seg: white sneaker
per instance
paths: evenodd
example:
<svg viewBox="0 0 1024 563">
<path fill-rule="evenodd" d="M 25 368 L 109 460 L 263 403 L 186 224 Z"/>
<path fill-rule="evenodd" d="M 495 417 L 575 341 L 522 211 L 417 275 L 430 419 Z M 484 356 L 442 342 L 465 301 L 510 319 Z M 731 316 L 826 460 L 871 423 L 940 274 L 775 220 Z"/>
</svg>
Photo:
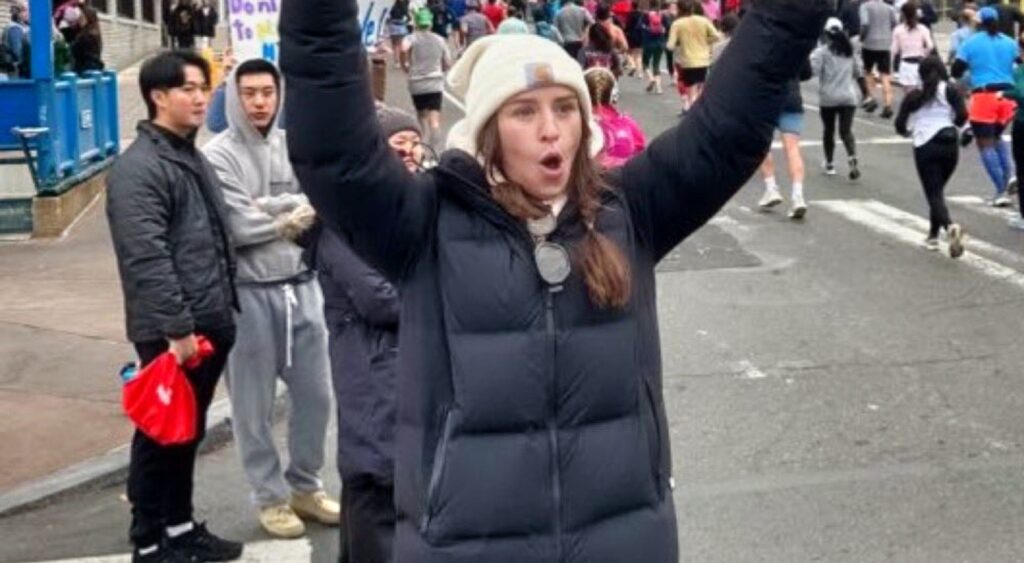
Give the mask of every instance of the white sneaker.
<svg viewBox="0 0 1024 563">
<path fill-rule="evenodd" d="M 923 246 L 926 250 L 933 251 L 938 251 L 940 248 L 938 239 L 929 237 L 923 242 Z"/>
<path fill-rule="evenodd" d="M 1024 231 L 1024 217 L 1016 216 L 1018 217 L 1011 218 L 1008 223 L 1009 227 L 1016 230 Z"/>
<path fill-rule="evenodd" d="M 951 258 L 956 259 L 963 255 L 964 251 L 963 239 L 964 235 L 962 227 L 954 222 L 948 228 L 949 253 Z"/>
<path fill-rule="evenodd" d="M 1012 200 L 1008 196 L 1004 194 L 1000 194 L 993 199 L 991 203 L 993 207 L 1001 208 L 1008 207 L 1012 205 Z"/>
<path fill-rule="evenodd" d="M 769 209 L 783 203 L 783 198 L 777 189 L 768 188 L 759 202 L 758 206 L 763 209 Z"/>
<path fill-rule="evenodd" d="M 823 171 L 826 176 L 835 176 L 837 173 L 835 166 L 832 162 L 827 162 L 823 162 Z"/>
<path fill-rule="evenodd" d="M 1013 196 L 1018 194 L 1018 180 L 1016 176 L 1011 177 L 1007 184 L 1007 195 Z"/>
<path fill-rule="evenodd" d="M 807 211 L 807 205 L 802 196 L 794 196 L 792 199 L 792 206 L 788 217 L 793 220 L 799 220 L 803 219 Z"/>
</svg>

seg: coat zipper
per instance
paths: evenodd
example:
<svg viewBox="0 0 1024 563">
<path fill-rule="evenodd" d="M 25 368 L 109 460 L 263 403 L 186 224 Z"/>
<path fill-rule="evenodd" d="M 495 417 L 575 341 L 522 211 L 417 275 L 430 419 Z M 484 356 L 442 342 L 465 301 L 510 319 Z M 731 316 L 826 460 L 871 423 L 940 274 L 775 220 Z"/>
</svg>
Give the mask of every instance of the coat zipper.
<svg viewBox="0 0 1024 563">
<path fill-rule="evenodd" d="M 436 447 L 433 462 L 430 479 L 428 483 L 426 503 L 426 509 L 421 522 L 421 531 L 425 536 L 429 531 L 429 527 L 436 508 L 438 490 L 443 474 L 449 440 L 452 432 L 452 415 L 451 408 L 449 407 L 444 410 L 442 434 Z"/>
<path fill-rule="evenodd" d="M 556 561 L 562 561 L 562 530 L 561 485 L 559 446 L 557 422 L 557 408 L 556 361 L 557 346 L 554 311 L 554 296 L 556 292 L 561 291 L 561 286 L 548 287 L 545 295 L 546 325 L 549 353 L 549 373 L 551 405 L 550 417 L 548 421 L 548 428 L 552 458 L 551 473 L 553 487 L 552 490 L 554 506 L 554 525 L 556 548 Z"/>
</svg>

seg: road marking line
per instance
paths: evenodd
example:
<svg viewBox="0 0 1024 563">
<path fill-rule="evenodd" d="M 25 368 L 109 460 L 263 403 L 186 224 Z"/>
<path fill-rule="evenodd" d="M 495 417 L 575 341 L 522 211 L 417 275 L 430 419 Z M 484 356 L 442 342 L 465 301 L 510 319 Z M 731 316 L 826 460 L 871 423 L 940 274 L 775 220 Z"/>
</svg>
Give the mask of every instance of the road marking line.
<svg viewBox="0 0 1024 563">
<path fill-rule="evenodd" d="M 997 208 L 990 205 L 988 200 L 980 196 L 968 195 L 954 195 L 952 196 L 947 196 L 947 200 L 951 202 L 968 208 L 976 212 L 1006 220 L 1016 216 L 1017 212 L 1012 208 Z"/>
<path fill-rule="evenodd" d="M 312 548 L 308 537 L 296 540 L 276 540 L 250 543 L 246 544 L 243 556 L 239 561 L 246 563 L 307 563 L 311 560 Z M 45 562 L 40 563 L 131 563 L 131 554 L 121 555 L 103 556 L 83 558 L 75 558 Z"/>
<path fill-rule="evenodd" d="M 900 224 L 916 229 L 923 235 L 927 234 L 930 224 L 928 220 L 875 200 L 868 200 L 864 202 L 868 208 L 881 215 Z M 966 242 L 968 248 L 986 255 L 990 258 L 998 260 L 1004 264 L 1014 264 L 1024 271 L 1024 256 L 971 236 L 968 231 Z"/>
<path fill-rule="evenodd" d="M 883 146 L 890 145 L 911 145 L 912 139 L 896 136 L 889 137 L 879 137 L 857 140 L 857 145 L 862 146 L 879 145 Z M 819 147 L 823 145 L 823 141 L 819 140 L 801 140 L 799 144 L 800 148 L 809 147 Z M 772 148 L 777 150 L 782 148 L 782 141 L 773 141 Z"/>
<path fill-rule="evenodd" d="M 921 230 L 907 225 L 906 216 L 911 215 L 876 201 L 868 200 L 823 200 L 812 202 L 812 205 L 819 207 L 866 227 L 878 234 L 892 238 L 912 246 L 920 247 L 924 239 Z M 958 261 L 992 279 L 1004 281 L 1024 290 L 1024 274 L 1011 268 L 973 253 L 968 250 Z M 968 249 L 974 248 L 990 251 L 997 248 L 978 239 L 968 238 L 966 245 Z M 916 218 L 920 221 L 909 221 L 920 228 L 922 219 Z M 890 217 L 901 217 L 905 222 L 897 221 Z M 1001 248 L 997 250 L 1003 253 L 1010 254 Z M 1014 261 L 1019 261 L 1020 257 L 1013 257 Z"/>
</svg>

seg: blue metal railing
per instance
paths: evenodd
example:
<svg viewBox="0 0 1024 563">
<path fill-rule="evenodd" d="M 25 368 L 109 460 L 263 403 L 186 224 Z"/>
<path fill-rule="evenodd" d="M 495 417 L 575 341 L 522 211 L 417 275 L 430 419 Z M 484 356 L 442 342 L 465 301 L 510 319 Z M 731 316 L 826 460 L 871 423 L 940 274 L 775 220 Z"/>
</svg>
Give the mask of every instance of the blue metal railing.
<svg viewBox="0 0 1024 563">
<path fill-rule="evenodd" d="M 31 49 L 31 79 L 0 80 L 0 151 L 21 151 L 23 156 L 0 158 L 0 165 L 28 163 L 37 192 L 41 195 L 58 195 L 108 165 L 120 151 L 118 107 L 118 79 L 114 71 L 90 71 L 81 76 L 69 72 L 53 77 L 51 49 Z M 48 45 L 51 41 L 52 26 L 50 26 L 51 0 L 30 0 L 31 24 L 30 36 L 33 45 Z"/>
</svg>

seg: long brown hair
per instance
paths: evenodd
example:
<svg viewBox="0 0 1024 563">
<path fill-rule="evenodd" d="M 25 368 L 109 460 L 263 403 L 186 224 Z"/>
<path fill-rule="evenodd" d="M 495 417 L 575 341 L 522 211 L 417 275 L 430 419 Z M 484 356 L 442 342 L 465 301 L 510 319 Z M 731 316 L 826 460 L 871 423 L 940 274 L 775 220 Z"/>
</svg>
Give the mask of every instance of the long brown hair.
<svg viewBox="0 0 1024 563">
<path fill-rule="evenodd" d="M 581 268 L 591 301 L 602 308 L 622 308 L 628 303 L 631 291 L 631 275 L 629 263 L 623 251 L 609 238 L 597 231 L 595 225 L 601 205 L 601 194 L 609 188 L 602 178 L 599 170 L 588 149 L 592 132 L 584 120 L 580 145 L 572 165 L 568 186 L 568 197 L 578 206 L 586 232 L 582 247 L 572 254 Z M 492 196 L 511 215 L 523 221 L 542 218 L 551 212 L 547 206 L 530 198 L 522 187 L 507 179 L 503 166 L 502 149 L 496 112 L 481 131 L 477 141 L 479 154 L 483 159 L 487 177 L 492 183 Z"/>
</svg>

